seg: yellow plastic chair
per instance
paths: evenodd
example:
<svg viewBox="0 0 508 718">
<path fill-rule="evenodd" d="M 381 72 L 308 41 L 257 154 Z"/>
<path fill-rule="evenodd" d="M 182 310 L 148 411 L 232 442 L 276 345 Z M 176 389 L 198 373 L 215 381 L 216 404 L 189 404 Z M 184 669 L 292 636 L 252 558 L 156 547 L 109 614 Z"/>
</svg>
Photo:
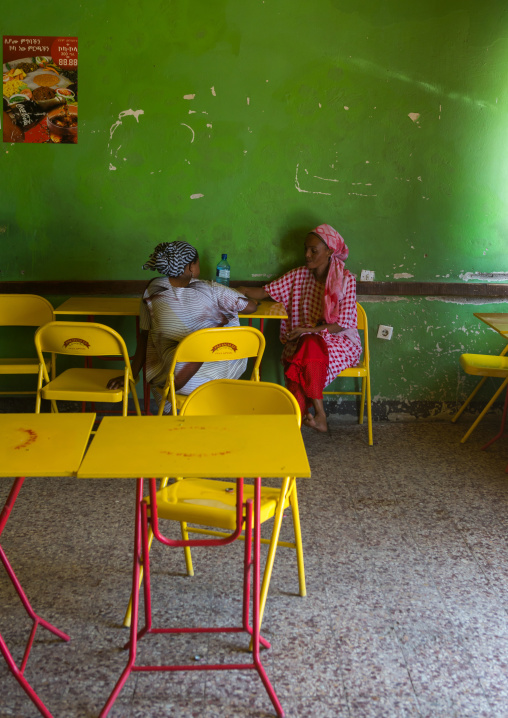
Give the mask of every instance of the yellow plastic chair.
<svg viewBox="0 0 508 718">
<path fill-rule="evenodd" d="M 175 393 L 175 368 L 177 363 L 194 362 L 215 362 L 251 358 L 256 358 L 250 380 L 259 381 L 259 368 L 265 347 L 265 339 L 262 333 L 254 327 L 246 326 L 222 328 L 209 328 L 196 331 L 181 340 L 175 352 L 164 388 L 152 387 L 161 399 L 158 412 L 159 416 L 163 414 L 165 404 L 168 397 L 172 407 L 172 414 L 176 415 L 188 396 Z"/>
<path fill-rule="evenodd" d="M 227 536 L 236 526 L 236 483 L 223 481 L 194 478 L 177 480 L 157 492 L 158 517 L 180 522 L 182 538 L 187 541 L 189 532 L 217 536 Z M 221 379 L 206 383 L 190 394 L 181 409 L 181 415 L 197 416 L 266 414 L 271 415 L 294 415 L 299 427 L 301 420 L 299 406 L 292 394 L 280 385 L 264 382 Z M 306 590 L 303 553 L 295 477 L 284 477 L 281 487 L 261 487 L 261 524 L 274 517 L 271 539 L 262 539 L 262 543 L 269 544 L 260 597 L 260 622 L 262 619 L 277 547 L 282 546 L 296 550 L 300 596 L 306 596 Z M 284 509 L 291 507 L 294 531 L 294 542 L 279 541 Z M 254 497 L 254 486 L 244 482 L 244 501 Z M 187 574 L 193 576 L 193 567 L 189 548 L 186 549 Z M 277 444 L 272 436 L 263 450 L 277 451 Z M 128 608 L 124 624 L 130 626 L 130 612 Z M 187 525 L 190 523 L 213 528 L 200 528 Z M 253 437 L 245 437 L 246 442 Z"/>
<path fill-rule="evenodd" d="M 459 360 L 463 369 L 467 374 L 479 376 L 483 377 L 470 395 L 453 418 L 451 422 L 456 422 L 459 417 L 470 402 L 485 382 L 488 377 L 493 377 L 505 379 L 482 411 L 461 439 L 461 443 L 465 443 L 471 434 L 508 384 L 508 359 L 504 356 L 508 351 L 508 343 L 499 356 L 475 354 L 464 354 L 460 356 Z"/>
<path fill-rule="evenodd" d="M 117 332 L 105 325 L 88 322 L 69 322 L 59 321 L 49 323 L 37 330 L 35 337 L 35 344 L 40 363 L 36 404 L 36 413 L 40 413 L 41 399 L 48 399 L 52 401 L 71 401 L 117 403 L 122 402 L 122 415 L 127 416 L 129 391 L 132 393 L 137 415 L 141 415 L 140 408 L 127 350 L 124 340 Z M 53 379 L 49 377 L 44 356 L 47 352 L 51 353 L 84 357 L 117 356 L 124 361 L 124 387 L 115 390 L 107 389 L 107 382 L 120 374 L 118 369 L 80 368 L 68 368 Z"/>
<path fill-rule="evenodd" d="M 0 294 L 0 326 L 15 326 L 38 327 L 54 320 L 53 307 L 46 299 L 40 296 L 31 294 Z M 37 375 L 39 370 L 39 360 L 37 356 L 20 358 L 0 358 L 0 375 Z M 45 360 L 47 373 L 53 377 L 55 373 L 55 358 L 53 354 Z M 36 389 L 29 391 L 19 391 L 15 390 L 1 391 L 0 395 L 27 395 L 36 394 Z"/>
<path fill-rule="evenodd" d="M 357 302 L 358 330 L 363 331 L 363 353 L 359 362 L 356 366 L 345 369 L 337 375 L 336 379 L 341 378 L 361 378 L 361 391 L 324 391 L 323 395 L 353 395 L 360 396 L 359 424 L 363 424 L 365 401 L 367 405 L 368 433 L 368 439 L 369 447 L 373 445 L 372 415 L 371 408 L 370 360 L 368 333 L 368 323 L 366 313 L 361 305 Z"/>
</svg>

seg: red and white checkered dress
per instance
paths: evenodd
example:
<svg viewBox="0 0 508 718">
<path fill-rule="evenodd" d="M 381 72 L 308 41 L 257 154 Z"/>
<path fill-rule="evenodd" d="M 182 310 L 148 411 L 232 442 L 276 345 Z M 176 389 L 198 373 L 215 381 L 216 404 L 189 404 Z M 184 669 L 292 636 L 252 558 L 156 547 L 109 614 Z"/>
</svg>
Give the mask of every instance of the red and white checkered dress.
<svg viewBox="0 0 508 718">
<path fill-rule="evenodd" d="M 294 328 L 303 326 L 314 327 L 323 321 L 323 297 L 325 285 L 318 283 L 309 269 L 302 266 L 287 273 L 278 279 L 265 285 L 264 289 L 275 301 L 283 303 L 288 315 L 288 320 L 281 320 L 280 339 L 284 345 L 283 358 L 291 358 L 298 343 L 286 343 L 285 333 Z M 357 331 L 356 286 L 356 278 L 344 269 L 345 284 L 343 298 L 340 302 L 337 323 L 342 328 L 350 331 L 334 334 L 325 329 L 320 333 L 327 345 L 329 357 L 326 385 L 330 384 L 342 370 L 358 363 L 362 350 L 361 341 Z"/>
</svg>

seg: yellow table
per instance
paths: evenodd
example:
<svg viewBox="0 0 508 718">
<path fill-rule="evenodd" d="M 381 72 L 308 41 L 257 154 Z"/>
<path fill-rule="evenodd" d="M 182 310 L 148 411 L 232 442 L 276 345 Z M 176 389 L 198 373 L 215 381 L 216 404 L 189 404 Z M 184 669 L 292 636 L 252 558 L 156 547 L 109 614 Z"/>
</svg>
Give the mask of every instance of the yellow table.
<svg viewBox="0 0 508 718">
<path fill-rule="evenodd" d="M 92 317 L 96 315 L 113 316 L 139 316 L 139 309 L 140 297 L 122 297 L 118 298 L 105 296 L 107 297 L 72 297 L 59 306 L 54 311 L 55 315 L 83 315 Z"/>
<path fill-rule="evenodd" d="M 78 315 L 92 317 L 97 315 L 112 316 L 139 316 L 140 298 L 124 297 L 71 297 L 53 311 L 55 315 Z M 262 300 L 259 304 L 257 311 L 252 314 L 242 314 L 241 317 L 251 320 L 256 318 L 262 320 L 271 318 L 286 319 L 287 315 L 283 305 L 269 300 Z"/>
<path fill-rule="evenodd" d="M 0 465 L 0 477 L 16 477 L 8 497 L 0 515 L 0 538 L 25 478 L 34 476 L 55 477 L 71 476 L 75 475 L 80 464 L 95 420 L 95 414 L 0 414 L 0 454 L 2 458 Z M 44 717 L 48 718 L 52 715 L 24 676 L 24 671 L 32 646 L 36 631 L 39 625 L 63 640 L 68 641 L 70 637 L 36 614 L 26 596 L 1 546 L 0 547 L 0 559 L 27 613 L 33 621 L 33 625 L 20 668 L 16 664 L 1 635 L 0 636 L 0 650 L 11 672 Z"/>
<path fill-rule="evenodd" d="M 508 339 L 508 313 L 474 313 L 474 316 L 481 320 L 504 337 Z"/>
<path fill-rule="evenodd" d="M 131 672 L 148 671 L 252 669 L 257 671 L 279 716 L 285 715 L 261 663 L 258 644 L 268 645 L 259 635 L 260 543 L 260 503 L 261 477 L 310 477 L 310 469 L 300 431 L 294 416 L 273 416 L 141 417 L 104 418 L 78 473 L 78 478 L 137 478 L 135 531 L 132 588 L 133 603 L 129 645 L 130 649 L 128 662 L 101 713 L 101 718 L 107 715 Z M 155 495 L 157 478 L 176 477 L 236 478 L 239 497 L 243 490 L 243 478 L 255 478 L 254 521 L 254 558 L 249 565 L 253 567 L 253 625 L 218 629 L 151 628 L 149 577 L 150 573 L 146 526 L 146 504 L 143 499 L 143 476 L 150 477 L 151 511 L 151 527 L 156 539 L 167 545 L 180 546 L 214 546 L 232 542 L 241 532 L 242 506 L 237 507 L 237 531 L 229 539 L 205 539 L 173 541 L 161 535 L 158 526 Z M 239 664 L 156 666 L 135 666 L 137 639 L 146 633 L 228 632 L 248 630 L 253 642 L 253 663 Z M 145 587 L 145 625 L 138 635 L 139 579 L 141 565 Z M 259 446 L 247 438 L 261 434 L 272 438 L 261 452 Z M 246 537 L 251 535 L 247 518 Z M 243 617 L 248 624 L 248 609 Z"/>
</svg>

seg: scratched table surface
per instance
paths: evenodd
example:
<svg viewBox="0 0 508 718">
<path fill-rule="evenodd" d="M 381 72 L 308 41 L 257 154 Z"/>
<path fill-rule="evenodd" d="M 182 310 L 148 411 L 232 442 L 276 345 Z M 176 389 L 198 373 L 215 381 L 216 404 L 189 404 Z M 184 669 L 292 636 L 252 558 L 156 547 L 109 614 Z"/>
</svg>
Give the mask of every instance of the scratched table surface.
<svg viewBox="0 0 508 718">
<path fill-rule="evenodd" d="M 67 414 L 31 414 L 0 414 L 0 477 L 62 477 L 75 475 L 81 463 L 95 418 L 95 413 Z"/>
<path fill-rule="evenodd" d="M 99 427 L 89 450 L 78 472 L 78 478 L 92 478 L 187 477 L 228 478 L 283 477 L 287 476 L 310 477 L 310 469 L 301 433 L 294 416 L 243 415 L 239 416 L 183 416 L 105 417 Z M 270 435 L 270 441 L 264 443 L 262 450 L 250 436 Z"/>
</svg>

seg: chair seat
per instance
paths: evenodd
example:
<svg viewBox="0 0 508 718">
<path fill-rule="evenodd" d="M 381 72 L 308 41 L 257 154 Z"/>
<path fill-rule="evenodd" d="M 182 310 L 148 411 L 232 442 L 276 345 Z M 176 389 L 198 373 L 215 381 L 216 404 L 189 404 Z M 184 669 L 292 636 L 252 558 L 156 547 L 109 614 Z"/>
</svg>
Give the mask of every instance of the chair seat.
<svg viewBox="0 0 508 718">
<path fill-rule="evenodd" d="M 41 390 L 41 395 L 43 399 L 75 401 L 106 402 L 116 403 L 122 401 L 123 395 L 123 389 L 111 390 L 106 388 L 109 380 L 120 375 L 122 370 L 113 369 L 73 368 L 66 370 L 44 386 Z"/>
<path fill-rule="evenodd" d="M 498 377 L 505 378 L 508 374 L 508 358 L 501 356 L 497 356 L 477 354 L 462 354 L 459 360 L 462 367 L 466 373 L 473 375 Z"/>
<path fill-rule="evenodd" d="M 236 526 L 236 483 L 216 480 L 196 479 L 183 479 L 172 484 L 157 492 L 157 500 L 158 514 L 160 518 L 204 525 L 223 529 L 234 530 Z M 261 524 L 273 517 L 280 494 L 280 488 L 262 487 L 261 492 Z M 244 501 L 254 498 L 254 485 L 244 483 Z M 289 498 L 286 498 L 284 509 L 289 505 Z M 149 504 L 149 497 L 144 499 Z"/>
<path fill-rule="evenodd" d="M 354 378 L 367 376 L 367 367 L 362 359 L 357 365 L 345 369 L 336 376 L 338 377 L 352 377 Z"/>
<path fill-rule="evenodd" d="M 39 361 L 37 357 L 32 358 L 8 358 L 0 359 L 0 374 L 38 374 L 39 366 Z M 51 360 L 47 358 L 46 366 L 49 373 L 51 366 Z"/>
</svg>

